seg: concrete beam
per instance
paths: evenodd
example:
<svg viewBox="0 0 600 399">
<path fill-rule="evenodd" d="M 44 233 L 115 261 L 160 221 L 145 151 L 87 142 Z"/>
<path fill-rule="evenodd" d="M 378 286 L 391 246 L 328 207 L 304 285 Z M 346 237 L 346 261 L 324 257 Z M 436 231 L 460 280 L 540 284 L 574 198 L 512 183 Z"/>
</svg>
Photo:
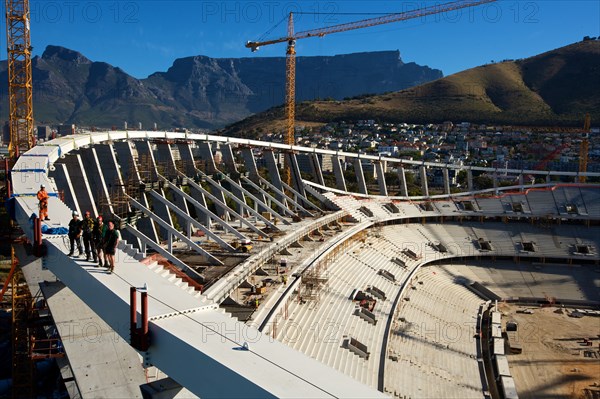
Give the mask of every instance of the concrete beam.
<svg viewBox="0 0 600 399">
<path fill-rule="evenodd" d="M 273 151 L 269 149 L 265 149 L 263 152 L 263 158 L 266 164 L 271 182 L 273 186 L 277 188 L 276 192 L 278 198 L 281 203 L 286 204 L 286 197 L 283 193 L 283 187 L 278 165 L 277 164 L 275 159 L 275 155 Z"/>
<path fill-rule="evenodd" d="M 316 205 L 310 201 L 309 201 L 307 197 L 303 197 L 303 202 L 308 206 L 306 207 L 311 208 L 319 212 L 323 212 L 323 210 Z M 285 183 L 283 183 L 285 189 L 289 190 L 292 193 L 297 197 L 301 197 L 301 194 L 296 191 Z"/>
<path fill-rule="evenodd" d="M 217 169 L 215 164 L 210 142 L 203 141 L 198 143 L 199 153 L 200 158 L 204 167 L 199 169 L 203 170 L 208 174 L 213 174 L 217 172 Z"/>
<path fill-rule="evenodd" d="M 231 179 L 234 183 L 229 182 L 230 187 L 229 191 L 237 198 L 243 203 L 246 204 L 246 200 L 244 190 L 241 189 L 241 184 L 238 179 L 239 174 L 236 166 L 232 148 L 230 144 L 224 143 L 226 144 L 221 144 L 220 149 L 223 156 L 223 164 L 222 166 L 227 173 L 231 173 L 237 178 Z M 241 205 L 237 208 L 238 213 L 243 214 L 243 208 Z"/>
<path fill-rule="evenodd" d="M 404 167 L 400 166 L 398 168 L 398 175 L 400 183 L 401 195 L 406 197 L 410 196 L 408 194 L 408 189 L 407 184 L 405 171 Z"/>
<path fill-rule="evenodd" d="M 425 166 L 421 166 L 419 169 L 420 174 L 420 178 L 422 193 L 423 196 L 427 197 L 429 196 L 428 185 L 427 174 L 427 170 Z"/>
<path fill-rule="evenodd" d="M 195 176 L 196 170 L 195 161 L 190 144 L 188 143 L 178 143 L 177 145 L 182 163 L 182 165 L 179 170 L 183 172 L 186 176 L 191 177 Z"/>
<path fill-rule="evenodd" d="M 314 154 L 310 154 L 310 165 L 311 167 L 312 175 L 317 183 L 321 185 L 325 185 L 324 179 L 323 177 L 322 170 L 318 154 L 312 153 Z"/>
<path fill-rule="evenodd" d="M 120 169 L 123 183 L 139 184 L 142 180 L 138 170 L 137 165 L 130 142 L 126 141 L 114 142 L 114 148 Z"/>
<path fill-rule="evenodd" d="M 174 226 L 172 218 L 168 208 L 162 203 L 152 203 L 152 207 L 155 213 L 165 222 L 170 226 L 168 227 L 174 228 Z M 163 227 L 159 222 L 160 228 L 160 235 L 163 240 L 168 240 L 170 233 L 170 229 Z M 162 189 L 159 189 L 160 193 L 164 198 L 164 193 Z"/>
<path fill-rule="evenodd" d="M 336 187 L 337 189 L 342 191 L 347 192 L 347 186 L 345 181 L 344 172 L 342 167 L 340 158 L 337 156 L 333 156 L 332 161 L 333 167 L 336 180 Z"/>
<path fill-rule="evenodd" d="M 450 194 L 450 185 L 449 172 L 448 168 L 443 168 L 442 171 L 443 175 L 444 189 L 445 194 Z"/>
<path fill-rule="evenodd" d="M 306 197 L 303 181 L 301 174 L 296 156 L 296 154 L 290 152 L 283 154 L 291 170 L 292 183 L 292 187 L 294 188 L 296 192 L 300 193 L 300 197 L 304 200 Z"/>
<path fill-rule="evenodd" d="M 176 176 L 176 167 L 174 158 L 172 153 L 170 144 L 165 142 L 160 142 L 155 145 L 157 146 L 156 157 L 157 166 L 159 169 L 161 174 L 166 177 L 171 178 Z"/>
<path fill-rule="evenodd" d="M 204 173 L 211 175 L 219 172 L 216 166 L 214 159 L 210 142 L 199 142 L 200 157 L 202 160 L 204 167 Z M 229 220 L 230 218 L 229 212 L 228 212 L 230 208 L 217 206 L 216 210 L 218 215 L 225 220 Z M 220 203 L 225 203 L 225 198 L 220 190 L 219 190 L 211 186 L 211 192 L 213 196 L 217 198 Z M 203 168 L 200 168 L 201 171 Z"/>
<path fill-rule="evenodd" d="M 65 164 L 56 162 L 54 166 L 55 166 L 55 170 L 49 173 L 51 177 L 53 177 L 57 186 L 63 188 L 64 202 L 69 208 L 78 212 L 81 214 L 81 208 L 77 200 L 75 193 L 74 187 L 70 178 L 69 173 Z M 49 215 L 51 216 L 52 211 L 53 210 L 49 209 Z"/>
<path fill-rule="evenodd" d="M 385 181 L 385 177 L 384 170 L 382 162 L 377 162 L 377 160 L 374 164 L 376 169 L 377 178 L 379 189 L 379 193 L 383 196 L 387 196 L 388 194 L 387 186 Z"/>
<path fill-rule="evenodd" d="M 116 191 L 118 189 L 123 190 L 124 183 L 116 157 L 114 148 L 112 144 L 102 144 L 93 146 L 100 164 L 106 186 L 109 193 Z"/>
<path fill-rule="evenodd" d="M 471 169 L 467 169 L 467 188 L 469 192 L 475 191 L 474 190 L 473 177 L 473 173 Z"/>
<path fill-rule="evenodd" d="M 137 161 L 136 163 L 139 175 L 142 180 L 146 182 L 151 181 L 156 181 L 157 177 L 157 167 L 155 159 L 154 154 L 151 148 L 151 142 L 147 140 L 139 141 L 133 141 L 133 142 L 138 154 Z"/>
<path fill-rule="evenodd" d="M 72 183 L 75 189 L 74 193 L 77 198 L 77 201 L 80 206 L 82 211 L 90 211 L 94 216 L 98 215 L 96 204 L 96 201 L 92 193 L 86 171 L 80 154 L 68 154 L 64 160 Z"/>
<path fill-rule="evenodd" d="M 354 168 L 358 186 L 359 193 L 364 194 L 368 194 L 368 192 L 364 175 L 364 172 L 362 166 L 362 162 L 360 158 L 356 158 L 355 160 L 354 158 Z"/>
<path fill-rule="evenodd" d="M 96 200 L 97 210 L 99 214 L 107 212 L 114 215 L 114 211 L 110 195 L 104 173 L 103 168 L 105 164 L 108 166 L 110 165 L 110 159 L 106 160 L 100 158 L 94 147 L 82 150 L 82 161 L 87 174 L 91 190 Z"/>
<path fill-rule="evenodd" d="M 241 147 L 241 151 L 247 171 L 249 174 L 250 179 L 254 181 L 258 181 L 258 176 L 259 176 L 255 158 L 251 147 Z"/>
</svg>

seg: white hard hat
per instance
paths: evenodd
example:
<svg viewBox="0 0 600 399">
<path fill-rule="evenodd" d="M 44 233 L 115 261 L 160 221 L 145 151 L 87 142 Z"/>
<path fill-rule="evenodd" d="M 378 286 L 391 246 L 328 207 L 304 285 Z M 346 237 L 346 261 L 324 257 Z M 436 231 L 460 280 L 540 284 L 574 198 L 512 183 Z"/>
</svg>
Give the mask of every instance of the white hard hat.
<svg viewBox="0 0 600 399">
<path fill-rule="evenodd" d="M 79 213 L 77 211 L 73 211 L 72 214 L 72 216 L 79 216 Z"/>
<path fill-rule="evenodd" d="M 41 184 L 40 188 L 45 188 L 45 185 L 43 184 Z"/>
</svg>

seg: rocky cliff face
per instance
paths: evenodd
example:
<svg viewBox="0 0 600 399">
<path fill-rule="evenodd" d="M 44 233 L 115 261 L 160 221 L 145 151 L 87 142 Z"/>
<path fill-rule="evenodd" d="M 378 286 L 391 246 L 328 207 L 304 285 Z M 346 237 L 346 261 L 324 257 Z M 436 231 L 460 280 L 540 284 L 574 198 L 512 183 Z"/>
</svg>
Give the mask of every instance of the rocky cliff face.
<svg viewBox="0 0 600 399">
<path fill-rule="evenodd" d="M 56 46 L 49 46 L 42 56 L 33 58 L 33 67 L 35 120 L 41 123 L 73 123 L 103 127 L 121 126 L 124 120 L 134 125 L 141 121 L 148 129 L 155 121 L 160 128 L 187 127 L 213 128 L 222 126 L 283 103 L 285 96 L 285 58 L 214 58 L 199 56 L 177 59 L 168 71 L 155 73 L 144 79 L 138 80 L 118 68 L 102 62 L 93 62 L 78 52 Z M 340 100 L 347 97 L 401 90 L 442 77 L 442 72 L 428 67 L 402 61 L 398 50 L 333 56 L 297 57 L 296 93 L 298 101 L 329 98 Z M 2 109 L 6 116 L 7 92 L 6 61 L 0 65 L 0 85 Z"/>
</svg>

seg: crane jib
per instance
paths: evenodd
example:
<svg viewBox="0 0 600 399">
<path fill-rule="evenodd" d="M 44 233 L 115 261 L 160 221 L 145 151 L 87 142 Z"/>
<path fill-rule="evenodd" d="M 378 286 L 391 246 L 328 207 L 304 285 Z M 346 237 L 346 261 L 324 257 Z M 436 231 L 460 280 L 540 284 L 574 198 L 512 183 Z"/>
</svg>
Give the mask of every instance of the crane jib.
<svg viewBox="0 0 600 399">
<path fill-rule="evenodd" d="M 498 0 L 460 0 L 439 5 L 435 5 L 405 12 L 389 14 L 379 17 L 372 18 L 310 30 L 302 31 L 281 38 L 263 41 L 248 41 L 245 46 L 252 49 L 254 51 L 261 46 L 279 43 L 306 38 L 315 37 L 322 37 L 329 34 L 380 25 L 412 19 L 470 7 L 472 7 L 497 1 Z M 292 13 L 290 13 L 290 18 L 292 17 Z"/>
</svg>

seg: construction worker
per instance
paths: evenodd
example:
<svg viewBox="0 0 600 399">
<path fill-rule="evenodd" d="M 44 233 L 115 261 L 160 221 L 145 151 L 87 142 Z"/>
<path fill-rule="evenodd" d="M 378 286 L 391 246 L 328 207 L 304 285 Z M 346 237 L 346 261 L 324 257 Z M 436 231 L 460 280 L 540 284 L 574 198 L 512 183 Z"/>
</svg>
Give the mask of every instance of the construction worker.
<svg viewBox="0 0 600 399">
<path fill-rule="evenodd" d="M 97 256 L 95 247 L 95 243 L 93 239 L 93 231 L 95 223 L 91 215 L 90 211 L 86 211 L 84 218 L 82 222 L 82 234 L 86 257 L 86 261 L 90 262 L 90 255 L 92 255 L 94 264 L 97 261 Z"/>
<path fill-rule="evenodd" d="M 104 249 L 104 241 L 107 229 L 107 225 L 103 223 L 103 218 L 100 214 L 97 219 L 92 232 L 92 239 L 94 243 L 95 248 L 98 261 L 98 266 L 103 267 L 104 252 L 103 247 Z"/>
<path fill-rule="evenodd" d="M 43 183 L 40 187 L 40 189 L 37 193 L 37 197 L 39 201 L 39 214 L 40 220 L 50 220 L 48 216 L 48 198 L 49 198 L 48 194 L 45 190 L 45 186 Z"/>
<path fill-rule="evenodd" d="M 105 264 L 109 269 L 109 274 L 114 271 L 115 263 L 115 255 L 117 246 L 119 241 L 121 237 L 119 231 L 115 227 L 114 221 L 110 220 L 108 223 L 108 229 L 107 229 L 104 242 L 105 242 L 104 253 L 105 251 Z"/>
<path fill-rule="evenodd" d="M 70 251 L 68 256 L 73 256 L 74 252 L 74 247 L 76 243 L 79 251 L 79 256 L 81 256 L 83 252 L 82 243 L 81 245 L 82 224 L 79 218 L 79 213 L 76 211 L 72 211 L 72 220 L 68 223 L 69 230 L 68 234 L 70 241 Z"/>
</svg>

